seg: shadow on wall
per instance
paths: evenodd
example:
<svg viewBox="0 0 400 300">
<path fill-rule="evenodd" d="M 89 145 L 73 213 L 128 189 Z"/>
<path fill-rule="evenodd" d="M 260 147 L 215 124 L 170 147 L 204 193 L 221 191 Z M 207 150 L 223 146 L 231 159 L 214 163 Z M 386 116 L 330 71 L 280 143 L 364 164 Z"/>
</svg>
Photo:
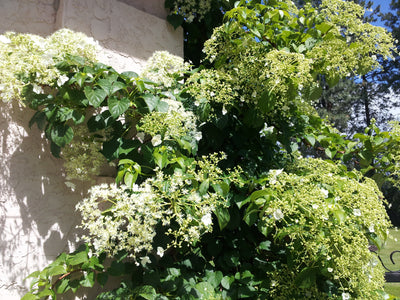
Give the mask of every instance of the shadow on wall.
<svg viewBox="0 0 400 300">
<path fill-rule="evenodd" d="M 63 0 L 63 4 L 58 9 L 57 28 L 65 27 L 73 30 L 82 32 L 98 41 L 104 48 L 101 59 L 105 63 L 113 65 L 119 71 L 134 71 L 138 72 L 141 65 L 157 50 L 166 50 L 175 55 L 183 56 L 183 33 L 181 28 L 174 30 L 172 26 L 163 18 L 158 18 L 157 14 L 166 14 L 166 10 L 162 7 L 165 0 L 148 0 L 144 1 L 140 0 L 89 0 L 85 1 L 67 0 Z"/>
<path fill-rule="evenodd" d="M 51 262 L 62 252 L 73 252 L 79 244 L 78 237 L 82 235 L 82 231 L 76 228 L 81 219 L 79 214 L 75 210 L 76 203 L 81 200 L 89 188 L 88 184 L 77 185 L 77 192 L 72 192 L 65 184 L 61 159 L 54 158 L 49 151 L 49 144 L 37 127 L 28 128 L 29 121 L 34 112 L 28 108 L 21 107 L 18 103 L 4 103 L 0 101 L 0 229 L 0 275 L 0 299 L 4 290 L 17 297 L 9 299 L 19 299 L 26 292 L 31 280 L 23 281 L 27 276 L 34 271 L 42 269 Z M 93 289 L 83 288 L 76 294 L 69 292 L 61 297 L 62 300 L 79 299 L 94 299 L 96 295 L 102 291 L 101 286 L 95 285 Z M 118 286 L 119 282 L 116 277 L 106 285 L 106 289 L 112 289 Z M 112 182 L 113 178 L 99 177 L 97 183 Z"/>
<path fill-rule="evenodd" d="M 21 107 L 17 104 L 4 103 L 0 102 L 0 187 L 1 191 L 0 202 L 0 257 L 0 271 L 2 275 L 0 288 L 17 289 L 20 294 L 29 283 L 23 283 L 23 279 L 32 272 L 44 267 L 63 251 L 74 251 L 78 232 L 76 226 L 81 218 L 75 211 L 75 205 L 82 197 L 82 192 L 73 192 L 65 186 L 61 160 L 52 157 L 47 143 L 37 128 L 30 129 L 28 125 L 29 120 L 33 113 L 30 109 Z"/>
</svg>

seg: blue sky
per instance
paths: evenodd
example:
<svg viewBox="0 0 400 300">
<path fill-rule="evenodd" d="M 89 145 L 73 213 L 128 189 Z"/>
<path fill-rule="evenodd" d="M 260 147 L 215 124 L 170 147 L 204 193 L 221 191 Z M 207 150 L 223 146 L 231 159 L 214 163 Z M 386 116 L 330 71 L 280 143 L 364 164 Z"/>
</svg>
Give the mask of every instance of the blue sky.
<svg viewBox="0 0 400 300">
<path fill-rule="evenodd" d="M 381 9 L 382 10 L 380 11 L 385 13 L 390 11 L 390 6 L 391 0 L 372 0 L 374 4 L 373 7 L 374 8 L 379 5 L 380 5 Z M 375 22 L 377 23 L 373 23 L 374 25 L 383 26 L 384 26 L 384 24 L 380 22 Z"/>
<path fill-rule="evenodd" d="M 372 0 L 373 4 L 374 2 L 374 7 L 378 5 L 382 6 L 381 7 L 381 11 L 382 11 L 386 12 L 390 10 L 390 7 L 389 6 L 391 2 L 391 0 Z"/>
</svg>

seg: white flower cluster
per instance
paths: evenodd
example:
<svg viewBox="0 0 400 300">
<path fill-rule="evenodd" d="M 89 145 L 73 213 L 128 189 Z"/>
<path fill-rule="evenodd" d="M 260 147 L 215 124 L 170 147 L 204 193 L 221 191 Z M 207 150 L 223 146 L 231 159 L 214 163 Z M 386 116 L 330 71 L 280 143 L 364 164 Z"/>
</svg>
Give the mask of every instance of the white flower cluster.
<svg viewBox="0 0 400 300">
<path fill-rule="evenodd" d="M 64 160 L 64 166 L 67 176 L 66 180 L 73 180 L 75 179 L 85 181 L 91 181 L 93 177 L 99 175 L 102 166 L 106 165 L 107 161 L 104 156 L 100 152 L 101 148 L 101 144 L 99 141 L 93 140 L 92 136 L 89 131 L 86 125 L 80 125 L 73 128 L 74 132 L 74 137 L 71 142 L 62 149 L 61 155 Z"/>
<path fill-rule="evenodd" d="M 208 177 L 210 184 L 223 182 L 223 172 L 214 163 L 222 159 L 215 154 L 188 165 L 186 172 L 178 171 L 171 175 L 166 175 L 159 171 L 155 177 L 151 178 L 139 185 L 134 184 L 131 189 L 124 186 L 118 187 L 114 184 L 110 185 L 104 184 L 92 187 L 89 191 L 89 196 L 77 205 L 77 209 L 82 213 L 82 228 L 88 231 L 88 236 L 84 236 L 84 240 L 92 244 L 98 253 L 103 252 L 113 255 L 122 250 L 128 251 L 132 257 L 139 258 L 153 250 L 153 240 L 156 234 L 155 228 L 158 223 L 164 226 L 176 225 L 170 227 L 165 231 L 174 239 L 169 246 L 181 246 L 182 242 L 191 243 L 198 241 L 203 233 L 212 231 L 212 214 L 215 208 L 227 205 L 226 201 L 223 196 L 216 192 L 208 190 L 198 191 L 199 184 Z M 157 245 L 156 251 L 159 256 L 163 255 L 164 249 Z"/>
<path fill-rule="evenodd" d="M 63 59 L 66 54 L 77 55 L 85 57 L 91 60 L 95 60 L 97 52 L 97 43 L 91 38 L 89 38 L 82 33 L 77 33 L 67 29 L 61 29 L 50 36 L 46 38 L 31 34 L 19 34 L 12 32 L 8 32 L 0 36 L 0 98 L 4 101 L 10 101 L 14 99 L 20 100 L 23 87 L 28 79 L 40 92 L 40 85 L 46 85 L 51 83 L 60 77 L 58 70 L 54 68 L 54 64 Z"/>
<path fill-rule="evenodd" d="M 156 51 L 148 60 L 141 74 L 141 76 L 149 79 L 157 83 L 161 83 L 166 87 L 171 87 L 174 83 L 176 78 L 182 77 L 184 73 L 190 69 L 190 64 L 186 63 L 180 56 L 173 55 L 166 51 Z"/>
<path fill-rule="evenodd" d="M 210 11 L 211 7 L 212 0 L 176 0 L 175 2 L 175 6 L 173 12 L 177 13 L 185 18 L 186 22 L 191 23 L 196 18 L 200 21 L 203 19 L 206 14 Z"/>
<path fill-rule="evenodd" d="M 132 257 L 143 251 L 150 251 L 152 248 L 153 237 L 155 236 L 155 226 L 162 217 L 162 208 L 159 199 L 153 191 L 151 186 L 145 184 L 140 186 L 134 185 L 132 190 L 128 190 L 124 187 L 118 187 L 114 184 L 111 185 L 103 184 L 97 186 L 93 186 L 89 191 L 90 196 L 82 201 L 77 206 L 77 210 L 81 211 L 82 219 L 82 228 L 89 231 L 90 236 L 83 236 L 84 240 L 92 244 L 98 254 L 104 251 L 111 255 L 115 255 L 119 251 L 128 249 L 131 253 Z"/>
<path fill-rule="evenodd" d="M 139 130 L 152 136 L 152 140 L 153 146 L 159 146 L 164 140 L 177 139 L 184 137 L 192 144 L 196 144 L 202 137 L 201 132 L 197 130 L 196 117 L 192 112 L 185 110 L 181 102 L 169 98 L 162 100 L 168 103 L 168 111 L 164 113 L 154 111 L 144 116 L 141 120 Z"/>
</svg>

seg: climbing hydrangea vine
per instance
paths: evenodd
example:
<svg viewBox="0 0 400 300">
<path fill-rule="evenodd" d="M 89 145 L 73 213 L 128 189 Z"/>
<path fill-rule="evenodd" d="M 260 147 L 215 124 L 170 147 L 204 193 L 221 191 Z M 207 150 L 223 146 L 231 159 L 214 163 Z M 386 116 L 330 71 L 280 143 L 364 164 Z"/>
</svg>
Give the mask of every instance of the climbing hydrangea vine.
<svg viewBox="0 0 400 300">
<path fill-rule="evenodd" d="M 67 29 L 61 29 L 50 36 L 46 38 L 31 34 L 19 34 L 12 32 L 8 32 L 0 36 L 0 97 L 3 101 L 20 100 L 23 88 L 28 82 L 33 83 L 35 90 L 39 93 L 43 93 L 43 86 L 51 84 L 56 80 L 64 80 L 60 73 L 54 65 L 65 58 L 65 55 L 77 55 L 85 57 L 92 60 L 96 60 L 97 51 L 99 50 L 97 42 L 83 34 L 74 32 Z"/>
<path fill-rule="evenodd" d="M 96 281 L 104 287 L 110 276 L 121 276 L 121 287 L 98 294 L 98 299 L 162 299 L 191 297 L 200 299 L 385 299 L 383 271 L 368 248 L 370 244 L 380 247 L 386 238 L 389 225 L 377 179 L 364 177 L 371 168 L 386 178 L 396 174 L 383 145 L 395 144 L 398 125 L 393 124 L 392 136 L 372 127 L 352 140 L 341 135 L 317 116 L 313 106 L 321 91 L 321 81 L 334 85 L 339 78 L 363 74 L 377 66 L 375 56 L 390 57 L 394 41 L 386 31 L 362 22 L 363 10 L 355 4 L 340 0 L 324 1 L 318 8 L 308 5 L 298 9 L 291 1 L 255 1 L 238 1 L 234 9 L 226 13 L 226 21 L 206 44 L 204 65 L 195 71 L 181 59 L 163 52 L 155 53 L 141 75 L 131 72 L 119 73 L 112 68 L 93 60 L 89 53 L 65 53 L 39 68 L 55 74 L 52 80 L 43 80 L 36 67 L 25 71 L 23 76 L 11 69 L 21 99 L 36 112 L 30 123 L 44 130 L 53 155 L 66 159 L 66 167 L 82 177 L 91 177 L 102 164 L 101 158 L 114 165 L 115 183 L 94 185 L 76 207 L 82 216 L 83 239 L 86 243 L 74 253 L 62 254 L 44 270 L 33 273 L 33 285 L 25 299 L 38 299 L 77 290 L 81 286 L 92 287 Z M 202 19 L 212 1 L 166 1 L 168 7 L 174 6 L 175 17 L 186 18 L 189 24 L 193 18 Z M 9 48 L 12 35 L 4 35 L 1 46 Z M 73 150 L 80 154 L 80 160 L 73 156 Z"/>
</svg>

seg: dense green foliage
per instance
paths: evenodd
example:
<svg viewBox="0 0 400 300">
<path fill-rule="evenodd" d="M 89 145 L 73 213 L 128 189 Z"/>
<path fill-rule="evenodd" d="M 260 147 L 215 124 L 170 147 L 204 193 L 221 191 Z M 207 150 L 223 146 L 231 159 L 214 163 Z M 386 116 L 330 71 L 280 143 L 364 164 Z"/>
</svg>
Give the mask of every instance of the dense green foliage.
<svg viewBox="0 0 400 300">
<path fill-rule="evenodd" d="M 91 186 L 86 197 L 77 206 L 86 235 L 82 237 L 86 243 L 74 253 L 61 255 L 45 269 L 33 273 L 31 290 L 23 299 L 39 299 L 99 284 L 104 287 L 110 276 L 118 276 L 122 284 L 117 289 L 100 292 L 97 299 L 377 299 L 384 299 L 382 268 L 368 248 L 371 243 L 380 248 L 387 237 L 389 224 L 379 187 L 384 180 L 391 180 L 397 185 L 400 130 L 396 122 L 388 132 L 380 131 L 373 122 L 366 130 L 350 139 L 319 118 L 313 107 L 325 84 L 333 87 L 342 78 L 352 75 L 363 75 L 379 66 L 376 56 L 390 57 L 394 39 L 384 30 L 363 22 L 364 9 L 354 3 L 337 0 L 323 1 L 317 8 L 307 4 L 299 9 L 290 1 L 241 1 L 225 14 L 225 24 L 216 28 L 204 47 L 205 65 L 193 70 L 180 59 L 161 52 L 156 53 L 141 76 L 133 72 L 119 73 L 84 54 L 62 55 L 47 67 L 59 76 L 41 83 L 35 70 L 26 70 L 26 74 L 13 74 L 24 87 L 19 95 L 25 105 L 37 111 L 30 123 L 44 130 L 53 154 L 65 160 L 71 186 L 76 179 L 92 180 L 105 160 L 116 165 L 115 183 Z M 4 53 L 18 49 L 18 40 L 0 41 Z M 182 6 L 176 17 L 189 18 Z"/>
</svg>

